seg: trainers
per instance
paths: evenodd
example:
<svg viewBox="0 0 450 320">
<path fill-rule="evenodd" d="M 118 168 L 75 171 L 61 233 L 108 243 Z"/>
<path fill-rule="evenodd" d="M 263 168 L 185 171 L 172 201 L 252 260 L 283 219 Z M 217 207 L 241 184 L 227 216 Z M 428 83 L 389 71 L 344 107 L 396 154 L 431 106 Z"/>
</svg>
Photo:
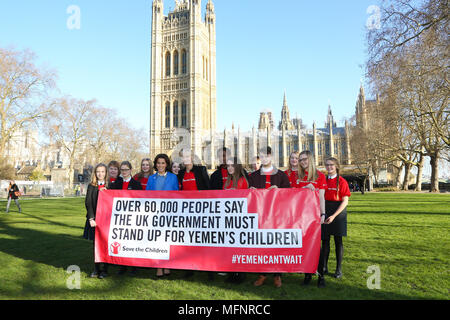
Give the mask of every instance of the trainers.
<svg viewBox="0 0 450 320">
<path fill-rule="evenodd" d="M 276 288 L 280 288 L 282 285 L 281 276 L 275 276 L 274 279 L 274 284 Z"/>
<path fill-rule="evenodd" d="M 264 284 L 265 281 L 267 277 L 263 275 L 259 275 L 258 279 L 254 282 L 254 286 L 258 287 Z"/>
</svg>

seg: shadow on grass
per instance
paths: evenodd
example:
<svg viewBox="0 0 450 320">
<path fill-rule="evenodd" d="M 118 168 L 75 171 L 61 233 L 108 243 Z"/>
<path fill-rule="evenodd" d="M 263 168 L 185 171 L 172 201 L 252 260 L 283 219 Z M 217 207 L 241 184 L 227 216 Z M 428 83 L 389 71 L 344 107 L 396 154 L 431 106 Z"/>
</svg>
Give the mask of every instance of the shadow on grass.
<svg viewBox="0 0 450 320">
<path fill-rule="evenodd" d="M 274 288 L 272 277 L 268 277 L 266 284 L 261 287 L 254 287 L 253 282 L 258 274 L 248 274 L 245 282 L 237 285 L 225 283 L 225 278 L 216 275 L 214 281 L 208 281 L 208 276 L 206 272 L 198 272 L 189 280 L 183 279 L 184 271 L 173 270 L 170 280 L 156 280 L 155 271 L 149 268 L 140 269 L 138 275 L 132 278 L 126 275 L 120 277 L 114 274 L 117 270 L 117 266 L 110 266 L 109 271 L 111 276 L 103 280 L 93 279 L 88 279 L 87 275 L 92 271 L 92 243 L 80 237 L 12 226 L 8 222 L 0 218 L 0 234 L 7 236 L 0 241 L 0 251 L 26 261 L 27 276 L 17 279 L 16 283 L 21 283 L 21 290 L 4 288 L 1 292 L 10 298 L 25 299 L 111 299 L 161 299 L 196 300 L 200 299 L 211 300 L 249 299 L 278 300 L 343 299 L 357 300 L 362 299 L 412 299 L 416 297 L 379 290 L 370 290 L 365 287 L 365 278 L 358 284 L 353 285 L 335 279 L 327 278 L 327 287 L 323 289 L 316 288 L 316 277 L 309 287 L 302 286 L 303 276 L 296 274 L 283 274 L 283 286 L 278 289 Z M 69 265 L 78 265 L 82 271 L 83 285 L 82 290 L 69 290 L 61 280 L 68 278 L 68 274 L 63 275 Z M 50 273 L 56 270 L 38 264 L 45 264 L 59 269 L 53 277 Z M 50 229 L 53 222 L 49 221 Z"/>
</svg>

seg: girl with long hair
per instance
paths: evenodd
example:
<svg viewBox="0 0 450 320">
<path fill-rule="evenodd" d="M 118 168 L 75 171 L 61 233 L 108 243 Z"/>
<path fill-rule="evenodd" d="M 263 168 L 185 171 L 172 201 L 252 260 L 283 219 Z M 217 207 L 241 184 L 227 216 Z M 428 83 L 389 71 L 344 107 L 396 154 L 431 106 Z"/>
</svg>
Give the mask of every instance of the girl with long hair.
<svg viewBox="0 0 450 320">
<path fill-rule="evenodd" d="M 340 175 L 340 166 L 339 162 L 336 158 L 330 157 L 326 159 L 325 164 L 327 171 L 327 191 L 325 192 L 326 208 L 326 216 L 324 224 L 322 226 L 322 244 L 321 257 L 319 265 L 319 269 L 324 273 L 328 273 L 328 260 L 330 249 L 330 238 L 332 234 L 334 237 L 336 256 L 336 269 L 334 275 L 335 278 L 342 278 L 343 244 L 342 237 L 347 236 L 347 207 L 349 198 L 351 195 L 347 181 Z"/>
<path fill-rule="evenodd" d="M 141 170 L 140 172 L 133 176 L 133 179 L 141 183 L 141 186 L 144 191 L 147 185 L 148 179 L 153 173 L 153 169 L 151 163 L 151 159 L 147 158 L 145 158 L 141 160 Z"/>
<path fill-rule="evenodd" d="M 227 160 L 227 167 L 228 175 L 227 179 L 224 184 L 224 190 L 228 190 L 247 189 L 249 188 L 248 178 L 248 174 L 239 161 L 237 157 L 233 157 L 232 159 Z M 226 282 L 235 283 L 242 283 L 245 279 L 246 274 L 241 272 L 229 272 L 227 277 Z"/>
<path fill-rule="evenodd" d="M 103 270 L 101 270 L 101 263 L 95 263 L 95 235 L 96 221 L 95 223 L 97 204 L 99 191 L 106 190 L 107 183 L 108 179 L 108 170 L 106 165 L 102 163 L 96 165 L 93 171 L 89 185 L 87 191 L 85 201 L 85 205 L 87 213 L 86 216 L 86 221 L 84 230 L 83 237 L 88 240 L 92 240 L 93 244 L 94 262 L 94 271 L 90 275 L 91 279 L 97 277 L 101 279 L 107 276 L 107 264 L 103 264 Z"/>
<path fill-rule="evenodd" d="M 249 188 L 248 178 L 248 174 L 240 163 L 236 156 L 227 161 L 227 166 L 228 176 L 223 188 L 224 190 L 247 189 Z"/>
<path fill-rule="evenodd" d="M 289 179 L 291 187 L 297 187 L 298 176 L 299 156 L 299 152 L 297 151 L 292 151 L 289 157 L 289 161 L 288 168 L 285 172 Z"/>
</svg>

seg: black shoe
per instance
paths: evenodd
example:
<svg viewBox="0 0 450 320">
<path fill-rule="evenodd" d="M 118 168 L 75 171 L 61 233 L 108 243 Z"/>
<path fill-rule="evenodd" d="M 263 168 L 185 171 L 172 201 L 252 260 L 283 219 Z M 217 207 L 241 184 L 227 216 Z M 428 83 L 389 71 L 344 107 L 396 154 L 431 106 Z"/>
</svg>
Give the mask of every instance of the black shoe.
<svg viewBox="0 0 450 320">
<path fill-rule="evenodd" d="M 336 270 L 335 275 L 334 273 L 333 277 L 338 279 L 342 278 L 342 272 L 340 270 Z"/>
<path fill-rule="evenodd" d="M 320 288 L 325 288 L 326 286 L 325 282 L 325 278 L 323 276 L 319 276 L 317 285 L 319 289 Z"/>
<path fill-rule="evenodd" d="M 100 272 L 100 273 L 98 277 L 100 279 L 102 279 L 108 276 L 109 275 L 105 272 L 104 271 Z"/>
<path fill-rule="evenodd" d="M 96 278 L 100 275 L 99 274 L 97 271 L 93 271 L 90 275 L 89 277 L 92 278 Z"/>
<path fill-rule="evenodd" d="M 304 278 L 303 285 L 309 285 L 312 279 L 312 274 L 307 273 Z"/>
</svg>

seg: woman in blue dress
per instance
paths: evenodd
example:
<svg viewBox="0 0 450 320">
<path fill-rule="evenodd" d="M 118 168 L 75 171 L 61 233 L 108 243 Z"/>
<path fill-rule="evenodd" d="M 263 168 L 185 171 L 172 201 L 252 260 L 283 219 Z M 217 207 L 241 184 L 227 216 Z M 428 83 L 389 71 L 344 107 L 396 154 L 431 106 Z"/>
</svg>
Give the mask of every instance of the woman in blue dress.
<svg viewBox="0 0 450 320">
<path fill-rule="evenodd" d="M 147 183 L 146 190 L 159 191 L 168 191 L 172 190 L 174 191 L 179 190 L 178 178 L 174 173 L 169 172 L 171 167 L 169 157 L 165 154 L 158 154 L 154 160 L 154 164 L 153 168 L 155 169 L 156 173 L 150 176 Z M 170 269 L 164 269 L 158 268 L 156 275 L 157 277 L 161 277 L 170 275 Z"/>
</svg>

